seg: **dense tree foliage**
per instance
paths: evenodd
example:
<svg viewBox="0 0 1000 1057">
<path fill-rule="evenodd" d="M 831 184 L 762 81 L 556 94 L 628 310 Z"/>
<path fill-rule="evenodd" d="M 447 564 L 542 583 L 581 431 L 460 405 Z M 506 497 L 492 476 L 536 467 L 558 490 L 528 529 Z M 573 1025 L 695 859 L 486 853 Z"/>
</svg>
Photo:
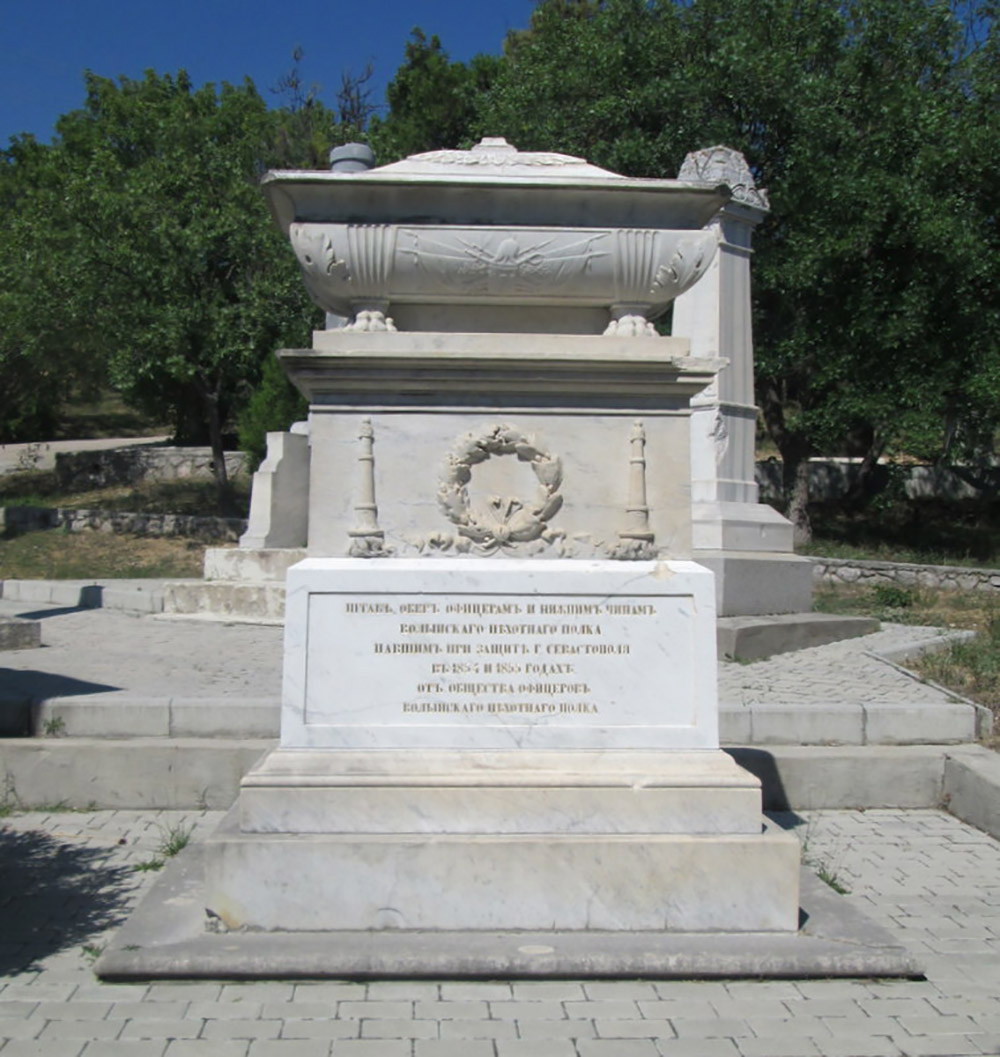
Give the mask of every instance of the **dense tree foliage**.
<svg viewBox="0 0 1000 1057">
<path fill-rule="evenodd" d="M 522 148 L 565 149 L 632 176 L 675 175 L 686 151 L 720 142 L 743 151 L 762 185 L 770 190 L 773 212 L 756 237 L 755 322 L 758 403 L 784 459 L 791 512 L 805 532 L 805 459 L 813 453 L 841 450 L 850 439 L 872 460 L 901 446 L 924 455 L 992 450 L 1000 349 L 997 321 L 998 253 L 991 159 L 998 151 L 996 33 L 993 4 L 950 4 L 933 0 L 851 0 L 838 6 L 822 0 L 548 0 L 538 6 L 529 31 L 516 36 L 479 111 L 477 131 L 505 135 Z"/>
<path fill-rule="evenodd" d="M 226 427 L 259 378 L 262 362 L 281 344 L 303 344 L 317 313 L 309 306 L 293 259 L 269 218 L 257 181 L 272 155 L 293 161 L 296 141 L 307 150 L 315 138 L 293 112 L 269 110 L 251 85 L 194 88 L 183 72 L 175 77 L 149 74 L 141 81 L 112 81 L 88 74 L 86 106 L 59 119 L 57 140 L 49 149 L 16 142 L 7 154 L 10 183 L 32 185 L 8 222 L 20 236 L 19 253 L 32 264 L 20 276 L 24 310 L 33 317 L 16 330 L 17 351 L 30 385 L 69 365 L 63 386 L 80 374 L 73 362 L 83 356 L 103 369 L 106 378 L 131 402 L 161 419 L 170 416 L 178 441 L 211 443 L 221 497 L 228 494 L 223 448 Z M 20 428 L 16 419 L 4 417 L 9 432 Z"/>
</svg>

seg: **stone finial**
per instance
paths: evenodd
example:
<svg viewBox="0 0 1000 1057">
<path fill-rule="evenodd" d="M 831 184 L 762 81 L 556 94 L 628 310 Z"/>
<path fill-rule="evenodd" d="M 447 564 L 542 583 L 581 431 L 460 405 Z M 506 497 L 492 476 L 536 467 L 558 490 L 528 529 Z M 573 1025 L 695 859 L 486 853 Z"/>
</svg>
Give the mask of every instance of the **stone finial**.
<svg viewBox="0 0 1000 1057">
<path fill-rule="evenodd" d="M 329 153 L 330 170 L 337 172 L 358 172 L 370 170 L 375 166 L 375 156 L 370 146 L 362 143 L 349 143 L 333 148 Z"/>
<path fill-rule="evenodd" d="M 743 154 L 729 147 L 720 145 L 687 154 L 678 175 L 679 180 L 712 185 L 723 183 L 731 187 L 734 201 L 766 210 L 770 209 L 767 190 L 757 187 L 754 178 Z"/>
</svg>

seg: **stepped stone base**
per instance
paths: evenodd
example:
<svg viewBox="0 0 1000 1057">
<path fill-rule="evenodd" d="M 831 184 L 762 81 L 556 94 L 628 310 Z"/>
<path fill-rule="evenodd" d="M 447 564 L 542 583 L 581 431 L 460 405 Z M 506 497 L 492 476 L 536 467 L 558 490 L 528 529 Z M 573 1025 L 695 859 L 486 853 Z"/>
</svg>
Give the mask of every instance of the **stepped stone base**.
<svg viewBox="0 0 1000 1057">
<path fill-rule="evenodd" d="M 765 616 L 741 616 L 720 618 L 717 623 L 717 643 L 720 657 L 744 660 L 753 660 L 870 634 L 879 630 L 879 622 L 872 618 L 803 612 Z"/>
<path fill-rule="evenodd" d="M 812 609 L 813 563 L 808 559 L 788 553 L 773 553 L 761 551 L 723 551 L 694 549 L 691 559 L 715 573 L 717 613 L 721 617 L 749 616 L 770 614 L 807 613 Z"/>
<path fill-rule="evenodd" d="M 795 931 L 798 927 L 798 839 L 762 822 L 760 782 L 721 751 L 505 751 L 309 750 L 276 750 L 245 777 L 239 804 L 207 844 L 205 904 L 228 928 L 293 931 L 426 930 Z"/>
<path fill-rule="evenodd" d="M 251 623 L 280 624 L 284 623 L 285 591 L 284 582 L 239 583 L 232 581 L 206 581 L 202 582 L 166 582 L 163 588 L 164 615 L 182 617 L 196 617 L 213 620 Z"/>
</svg>

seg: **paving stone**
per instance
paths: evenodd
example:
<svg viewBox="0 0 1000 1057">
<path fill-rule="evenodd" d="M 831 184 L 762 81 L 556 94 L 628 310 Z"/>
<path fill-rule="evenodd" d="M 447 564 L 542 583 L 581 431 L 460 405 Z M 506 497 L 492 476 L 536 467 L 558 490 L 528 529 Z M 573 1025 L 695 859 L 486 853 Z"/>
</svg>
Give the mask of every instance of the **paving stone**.
<svg viewBox="0 0 1000 1057">
<path fill-rule="evenodd" d="M 245 1040 L 197 1040 L 178 1039 L 169 1042 L 163 1057 L 247 1057 L 250 1043 Z"/>
<path fill-rule="evenodd" d="M 331 1044 L 329 1040 L 313 1039 L 300 1040 L 272 1039 L 257 1039 L 252 1042 L 249 1049 L 248 1057 L 328 1057 Z"/>
<path fill-rule="evenodd" d="M 438 1001 L 418 1000 L 415 1005 L 415 1017 L 420 1019 L 455 1020 L 483 1020 L 489 1018 L 489 1008 L 486 1001 Z"/>
<path fill-rule="evenodd" d="M 199 1019 L 161 1019 L 154 1017 L 136 1017 L 126 1022 L 119 1037 L 127 1040 L 146 1039 L 196 1039 L 200 1037 L 204 1022 Z"/>
<path fill-rule="evenodd" d="M 662 1057 L 738 1057 L 738 1051 L 735 1041 L 730 1039 L 657 1039 L 656 1045 Z"/>
<path fill-rule="evenodd" d="M 36 1017 L 32 1018 L 6 1018 L 0 1019 L 0 1039 L 19 1039 L 24 1040 L 36 1038 L 41 1032 L 47 1022 L 42 1018 Z"/>
<path fill-rule="evenodd" d="M 412 1046 L 410 1040 L 335 1040 L 331 1049 L 331 1057 L 412 1057 Z"/>
<path fill-rule="evenodd" d="M 517 1022 L 512 1020 L 495 1020 L 473 1021 L 439 1021 L 439 1031 L 441 1039 L 448 1040 L 456 1039 L 477 1040 L 512 1040 L 518 1037 Z"/>
<path fill-rule="evenodd" d="M 303 982 L 294 984 L 293 996 L 295 1001 L 323 1002 L 345 1000 L 364 1000 L 367 994 L 367 985 L 362 983 L 346 982 Z"/>
<path fill-rule="evenodd" d="M 42 1042 L 13 1039 L 6 1043 L 1 1051 L 4 1057 L 78 1057 L 83 1051 L 86 1044 L 83 1040 L 67 1039 L 53 1039 Z"/>
<path fill-rule="evenodd" d="M 121 1021 L 79 1020 L 49 1020 L 37 1037 L 39 1041 L 45 1041 L 59 1039 L 114 1039 L 120 1035 L 125 1023 Z"/>
<path fill-rule="evenodd" d="M 673 1022 L 676 1028 L 676 1034 L 682 1038 L 699 1038 L 728 1037 L 738 1039 L 753 1034 L 746 1021 L 734 1018 L 717 1018 L 700 1019 L 679 1019 Z"/>
<path fill-rule="evenodd" d="M 528 1020 L 519 1022 L 517 1026 L 519 1037 L 526 1040 L 547 1039 L 583 1039 L 597 1037 L 593 1022 L 588 1020 L 566 1020 L 562 1021 L 544 1020 Z"/>
<path fill-rule="evenodd" d="M 491 1001 L 489 1005 L 492 1019 L 512 1019 L 520 1021 L 541 1020 L 560 1020 L 566 1018 L 565 1010 L 560 1002 L 556 1001 L 545 1002 L 541 1001 L 530 1002 L 526 1001 Z"/>
<path fill-rule="evenodd" d="M 660 1038 L 670 1039 L 677 1037 L 677 1032 L 672 1022 L 668 1020 L 646 1019 L 622 1020 L 600 1019 L 595 1022 L 598 1036 L 603 1039 Z"/>
<path fill-rule="evenodd" d="M 982 1052 L 974 1038 L 953 1035 L 930 1038 L 910 1037 L 904 1038 L 894 1037 L 893 1040 L 907 1057 L 964 1057 L 971 1054 L 978 1054 Z"/>
<path fill-rule="evenodd" d="M 742 1057 L 823 1057 L 823 1051 L 808 1038 L 771 1038 L 737 1039 L 737 1046 Z"/>
<path fill-rule="evenodd" d="M 492 1042 L 488 1041 L 424 1040 L 416 1040 L 414 1044 L 414 1057 L 494 1057 L 495 1050 Z"/>
<path fill-rule="evenodd" d="M 496 1046 L 497 1057 L 577 1057 L 577 1049 L 573 1042 L 566 1040 L 511 1040 L 497 1041 Z"/>
<path fill-rule="evenodd" d="M 361 1001 L 349 1000 L 338 1003 L 338 1017 L 355 1019 L 370 1018 L 389 1019 L 412 1018 L 414 1010 L 414 1003 L 405 1001 Z"/>
<path fill-rule="evenodd" d="M 590 1001 L 571 1001 L 563 1003 L 568 1019 L 578 1019 L 585 1018 L 594 1019 L 598 1018 L 612 1020 L 633 1018 L 637 1019 L 641 1016 L 637 1003 L 623 1000 L 594 1000 Z"/>
<path fill-rule="evenodd" d="M 234 1019 L 243 1020 L 252 1020 L 260 1018 L 262 1013 L 262 1003 L 258 1001 L 221 1001 L 215 1002 L 193 1001 L 189 1004 L 187 1015 L 196 1018 L 210 1018 L 214 1020 Z"/>
<path fill-rule="evenodd" d="M 235 1039 L 278 1038 L 283 1024 L 280 1020 L 243 1020 L 229 1018 L 220 1020 L 205 1020 L 200 1038 L 218 1040 L 223 1039 Z"/>
<path fill-rule="evenodd" d="M 289 1002 L 293 999 L 296 985 L 292 982 L 272 981 L 256 981 L 251 983 L 239 984 L 223 984 L 219 1001 L 224 1002 L 253 1001 L 258 1003 L 275 1002 Z"/>
<path fill-rule="evenodd" d="M 372 1000 L 404 1000 L 408 1001 L 425 1000 L 435 1000 L 439 998 L 439 985 L 435 982 L 402 980 L 398 981 L 381 980 L 369 982 L 367 990 L 367 999 Z"/>
<path fill-rule="evenodd" d="M 512 999 L 512 984 L 504 982 L 491 982 L 460 981 L 456 982 L 442 982 L 440 986 L 440 998 L 447 1001 L 471 999 L 472 1000 L 501 1001 Z"/>
<path fill-rule="evenodd" d="M 435 1039 L 439 1037 L 438 1025 L 436 1021 L 405 1019 L 362 1019 L 361 1024 L 361 1039 Z"/>
<path fill-rule="evenodd" d="M 654 984 L 637 981 L 624 980 L 622 981 L 605 981 L 585 982 L 583 986 L 586 997 L 595 1001 L 608 1000 L 623 1000 L 636 1002 L 656 1000 L 658 995 Z"/>
<path fill-rule="evenodd" d="M 286 1019 L 282 1022 L 281 1039 L 317 1039 L 334 1040 L 355 1039 L 360 1038 L 361 1022 L 357 1020 L 344 1020 L 328 1018 L 318 1019 Z"/>
<path fill-rule="evenodd" d="M 525 981 L 515 981 L 512 985 L 513 999 L 520 1001 L 536 1002 L 543 1001 L 566 1001 L 581 1000 L 586 997 L 582 984 L 569 982 Z"/>
<path fill-rule="evenodd" d="M 96 1040 L 88 1043 L 84 1051 L 83 1057 L 160 1057 L 165 1052 L 167 1045 L 166 1040 L 159 1042 L 148 1040 Z"/>
<path fill-rule="evenodd" d="M 577 1044 L 577 1050 L 579 1057 L 659 1057 L 659 1052 L 654 1042 L 650 1040 L 580 1040 Z"/>
<path fill-rule="evenodd" d="M 638 1006 L 641 1014 L 644 1018 L 665 1020 L 684 1019 L 709 1019 L 717 1015 L 714 1003 L 707 1000 L 684 999 L 673 1001 L 658 1000 L 654 1001 L 639 1001 Z"/>
</svg>

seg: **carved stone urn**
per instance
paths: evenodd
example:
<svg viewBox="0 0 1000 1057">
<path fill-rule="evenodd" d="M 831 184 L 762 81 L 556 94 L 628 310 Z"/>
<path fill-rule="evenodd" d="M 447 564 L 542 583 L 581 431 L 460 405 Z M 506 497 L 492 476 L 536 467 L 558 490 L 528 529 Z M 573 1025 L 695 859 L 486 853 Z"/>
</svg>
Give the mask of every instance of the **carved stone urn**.
<svg viewBox="0 0 1000 1057">
<path fill-rule="evenodd" d="M 717 233 L 701 229 L 731 197 L 727 185 L 627 178 L 568 155 L 519 151 L 500 138 L 487 138 L 470 150 L 437 150 L 365 172 L 269 172 L 263 183 L 274 217 L 291 240 L 311 297 L 328 312 L 346 317 L 354 330 L 460 330 L 654 335 L 651 322 L 704 273 L 716 251 Z"/>
</svg>

